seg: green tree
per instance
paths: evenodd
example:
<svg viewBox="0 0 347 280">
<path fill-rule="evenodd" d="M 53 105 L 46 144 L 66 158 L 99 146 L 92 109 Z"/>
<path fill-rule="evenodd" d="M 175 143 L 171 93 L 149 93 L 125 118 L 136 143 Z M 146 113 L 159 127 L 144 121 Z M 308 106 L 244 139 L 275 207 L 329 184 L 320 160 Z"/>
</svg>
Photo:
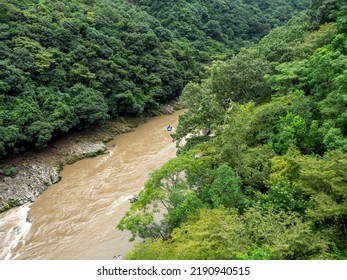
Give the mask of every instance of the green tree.
<svg viewBox="0 0 347 280">
<path fill-rule="evenodd" d="M 185 177 L 194 166 L 194 159 L 187 156 L 184 156 L 170 160 L 159 169 L 155 171 L 151 174 L 149 179 L 146 183 L 144 189 L 140 192 L 138 201 L 135 202 L 118 224 L 117 228 L 123 230 L 129 230 L 132 234 L 132 240 L 137 236 L 144 237 L 159 237 L 166 238 L 174 226 L 178 226 L 180 222 L 186 220 L 189 213 L 196 211 L 200 207 L 194 207 L 202 204 L 197 197 L 193 194 L 186 181 Z M 161 220 L 155 219 L 155 213 L 162 212 Z"/>
<path fill-rule="evenodd" d="M 223 164 L 218 167 L 216 177 L 211 185 L 207 187 L 207 190 L 210 195 L 213 206 L 216 208 L 223 206 L 227 208 L 236 208 L 241 211 L 247 206 L 248 202 L 247 198 L 243 193 L 241 187 L 241 179 L 238 177 L 236 177 L 231 167 L 225 164 Z"/>
<path fill-rule="evenodd" d="M 224 128 L 223 126 L 223 131 L 216 141 L 219 141 L 221 148 L 221 157 L 225 162 L 229 162 L 230 166 L 234 169 L 236 176 L 240 176 L 241 168 L 242 153 L 247 149 L 247 139 L 250 134 L 251 124 L 253 120 L 253 113 L 255 105 L 253 102 L 249 102 L 249 103 L 242 105 L 236 103 L 232 103 L 229 109 L 226 114 Z"/>
<path fill-rule="evenodd" d="M 304 120 L 301 116 L 292 114 L 293 113 L 289 113 L 284 117 L 280 118 L 280 130 L 277 136 L 278 139 L 274 147 L 281 153 L 286 152 L 290 146 L 302 146 L 302 142 L 303 142 L 307 133 L 307 126 Z"/>
<path fill-rule="evenodd" d="M 216 96 L 205 84 L 200 86 L 199 84 L 193 83 L 189 83 L 185 88 L 181 96 L 181 105 L 189 110 L 179 117 L 179 125 L 176 131 L 173 135 L 173 139 L 180 143 L 180 141 L 189 134 L 198 135 L 203 131 L 211 131 L 215 130 L 223 123 L 224 111 L 219 102 Z"/>
<path fill-rule="evenodd" d="M 238 252 L 245 252 L 245 249 L 249 243 L 246 236 L 245 227 L 238 216 L 234 213 L 228 215 L 224 210 L 205 210 L 201 211 L 198 220 L 189 222 L 185 224 L 180 228 L 175 229 L 172 235 L 170 242 L 163 242 L 160 240 L 156 240 L 138 244 L 133 252 L 126 257 L 132 259 L 181 259 L 186 260 L 190 259 L 201 260 L 232 259 L 233 253 Z"/>
<path fill-rule="evenodd" d="M 127 255 L 127 259 L 180 259 L 187 260 L 191 259 L 200 260 L 237 259 L 312 259 L 322 259 L 331 258 L 332 253 L 329 247 L 329 242 L 324 234 L 316 233 L 311 230 L 310 223 L 303 222 L 301 218 L 294 214 L 287 214 L 283 212 L 269 212 L 263 213 L 257 208 L 252 208 L 242 216 L 238 215 L 233 211 L 228 211 L 218 209 L 208 210 L 202 210 L 198 220 L 194 221 L 189 221 L 179 228 L 175 229 L 169 241 L 155 240 L 147 240 L 136 245 L 134 251 Z"/>
<path fill-rule="evenodd" d="M 35 144 L 38 148 L 42 148 L 46 147 L 48 142 L 51 140 L 54 129 L 54 128 L 51 123 L 43 121 L 37 121 L 32 123 L 28 129 L 29 132 L 31 136 L 34 140 L 33 140 Z"/>
<path fill-rule="evenodd" d="M 271 69 L 269 61 L 261 54 L 257 48 L 251 48 L 247 49 L 243 49 L 236 55 L 228 61 L 223 63 L 221 62 L 213 65 L 211 72 L 211 90 L 216 93 L 217 98 L 226 111 L 231 100 L 241 102 L 245 102 L 250 99 L 260 101 L 267 97 L 269 95 L 270 89 L 265 82 L 264 75 L 271 73 Z"/>
<path fill-rule="evenodd" d="M 101 93 L 96 91 L 91 88 L 87 88 L 81 84 L 77 84 L 72 87 L 69 93 L 72 98 L 71 102 L 74 104 L 74 113 L 78 118 L 80 123 L 79 126 L 82 127 L 88 127 L 95 123 L 101 122 L 106 120 L 109 116 L 107 112 L 108 108 L 105 100 L 102 96 Z"/>
</svg>

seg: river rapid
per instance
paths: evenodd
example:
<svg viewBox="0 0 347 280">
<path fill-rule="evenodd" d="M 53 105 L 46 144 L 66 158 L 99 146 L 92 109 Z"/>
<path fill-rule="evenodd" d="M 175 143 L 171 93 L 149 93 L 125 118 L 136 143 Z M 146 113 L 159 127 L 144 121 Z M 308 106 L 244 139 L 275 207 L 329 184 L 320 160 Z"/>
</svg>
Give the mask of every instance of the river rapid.
<svg viewBox="0 0 347 280">
<path fill-rule="evenodd" d="M 115 226 L 130 206 L 129 198 L 139 193 L 150 173 L 176 155 L 176 148 L 166 127 L 170 124 L 176 127 L 178 122 L 178 116 L 184 112 L 180 110 L 171 115 L 158 116 L 141 125 L 132 132 L 116 136 L 109 144 L 109 154 L 81 160 L 71 165 L 65 166 L 61 173 L 62 179 L 59 183 L 51 186 L 38 197 L 36 201 L 0 214 L 0 259 L 32 259 L 67 260 L 71 259 L 84 260 L 104 260 L 111 259 L 116 255 L 122 255 L 131 250 L 133 243 L 128 242 L 130 233 L 116 230 Z"/>
</svg>

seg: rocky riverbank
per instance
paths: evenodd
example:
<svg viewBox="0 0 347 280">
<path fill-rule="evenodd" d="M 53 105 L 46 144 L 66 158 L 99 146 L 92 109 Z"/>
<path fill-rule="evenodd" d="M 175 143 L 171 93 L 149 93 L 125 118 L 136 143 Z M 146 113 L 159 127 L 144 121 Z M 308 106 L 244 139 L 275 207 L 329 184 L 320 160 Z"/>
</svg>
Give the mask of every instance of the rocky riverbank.
<svg viewBox="0 0 347 280">
<path fill-rule="evenodd" d="M 59 139 L 52 142 L 48 147 L 43 150 L 37 151 L 29 151 L 24 154 L 12 156 L 4 161 L 1 165 L 16 171 L 10 176 L 0 175 L 0 213 L 13 207 L 21 205 L 28 202 L 32 202 L 49 186 L 60 181 L 59 173 L 63 166 L 77 161 L 83 158 L 99 155 L 107 152 L 107 142 L 117 135 L 123 133 L 129 132 L 135 127 L 144 122 L 149 118 L 141 118 L 122 118 L 108 122 L 102 125 L 94 127 L 86 131 L 74 132 L 70 133 Z M 177 103 L 173 103 L 163 106 L 156 114 L 171 114 L 176 109 Z"/>
</svg>

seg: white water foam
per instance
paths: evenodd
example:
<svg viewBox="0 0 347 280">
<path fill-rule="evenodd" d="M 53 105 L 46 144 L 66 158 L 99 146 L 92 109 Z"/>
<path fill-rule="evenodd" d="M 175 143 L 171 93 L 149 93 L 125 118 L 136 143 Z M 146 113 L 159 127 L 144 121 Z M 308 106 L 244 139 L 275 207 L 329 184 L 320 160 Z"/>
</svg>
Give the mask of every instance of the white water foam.
<svg viewBox="0 0 347 280">
<path fill-rule="evenodd" d="M 30 209 L 31 203 L 27 203 L 19 207 L 11 209 L 6 212 L 1 214 L 0 219 L 0 259 L 7 260 L 14 259 L 19 256 L 18 252 L 14 257 L 13 255 L 13 251 L 17 246 L 21 244 L 25 244 L 25 240 L 26 236 L 30 230 L 32 224 L 28 219 L 28 213 Z"/>
</svg>

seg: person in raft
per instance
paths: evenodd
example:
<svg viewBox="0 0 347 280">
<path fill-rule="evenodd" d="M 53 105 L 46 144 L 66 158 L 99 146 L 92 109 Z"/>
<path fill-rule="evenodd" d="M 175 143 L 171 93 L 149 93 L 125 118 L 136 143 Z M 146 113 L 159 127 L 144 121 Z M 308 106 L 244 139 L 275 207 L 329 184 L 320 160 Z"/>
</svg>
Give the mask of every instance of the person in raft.
<svg viewBox="0 0 347 280">
<path fill-rule="evenodd" d="M 170 125 L 167 126 L 167 131 L 170 131 L 174 128 Z"/>
</svg>

